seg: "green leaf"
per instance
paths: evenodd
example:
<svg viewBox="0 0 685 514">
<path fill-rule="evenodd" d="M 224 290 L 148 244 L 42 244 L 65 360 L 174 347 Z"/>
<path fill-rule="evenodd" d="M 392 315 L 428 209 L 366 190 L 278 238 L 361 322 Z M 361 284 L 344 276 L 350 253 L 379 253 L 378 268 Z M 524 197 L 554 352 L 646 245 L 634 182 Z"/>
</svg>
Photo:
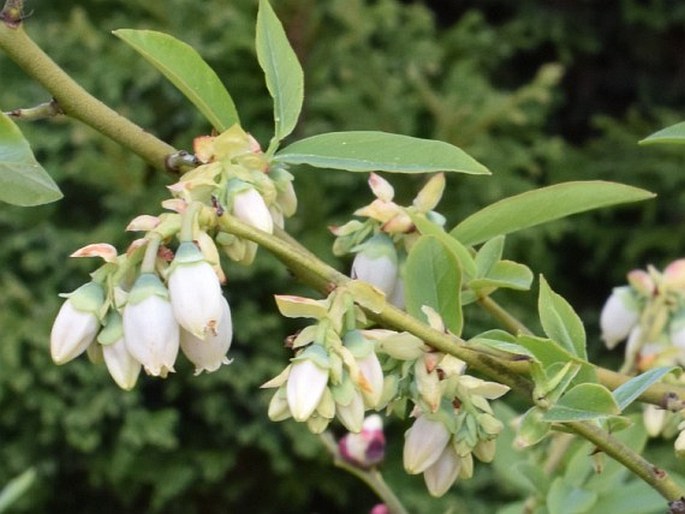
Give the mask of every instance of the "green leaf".
<svg viewBox="0 0 685 514">
<path fill-rule="evenodd" d="M 118 37 L 128 44 L 157 69 L 193 103 L 218 132 L 222 132 L 240 121 L 232 98 L 216 74 L 192 47 L 168 34 L 147 30 L 120 29 L 112 32 Z"/>
<path fill-rule="evenodd" d="M 349 132 L 332 132 L 311 137 L 295 142 L 276 154 L 276 161 L 291 164 L 306 164 L 314 167 L 345 170 L 357 172 L 381 171 L 403 173 L 420 173 L 442 171 L 460 172 L 470 174 L 490 174 L 486 168 L 459 148 L 441 141 L 423 139 L 402 135 L 372 131 L 353 131 Z"/>
<path fill-rule="evenodd" d="M 256 28 L 256 46 L 258 61 L 264 72 L 267 88 L 274 101 L 275 138 L 280 141 L 292 132 L 297 122 L 303 104 L 304 86 L 303 72 L 296 55 L 289 43 L 282 25 L 267 0 L 260 0 Z"/>
<path fill-rule="evenodd" d="M 517 337 L 517 343 L 525 348 L 542 364 L 543 368 L 548 368 L 554 364 L 560 362 L 565 363 L 570 360 L 576 360 L 576 357 L 567 350 L 563 348 L 556 342 L 550 339 L 522 334 Z"/>
<path fill-rule="evenodd" d="M 493 329 L 479 334 L 468 340 L 468 347 L 480 350 L 513 360 L 526 360 L 533 359 L 534 355 L 524 347 L 518 344 L 515 336 L 505 331 L 497 329 Z"/>
<path fill-rule="evenodd" d="M 646 390 L 653 384 L 661 380 L 662 377 L 671 372 L 680 372 L 681 368 L 670 367 L 654 368 L 633 378 L 632 378 L 614 390 L 613 395 L 622 412 Z"/>
<path fill-rule="evenodd" d="M 540 287 L 538 303 L 538 310 L 542 326 L 547 336 L 561 344 L 568 351 L 584 360 L 587 360 L 586 343 L 586 336 L 584 327 L 581 320 L 567 301 L 561 296 L 552 290 L 543 276 L 540 275 Z"/>
<path fill-rule="evenodd" d="M 472 280 L 468 283 L 468 287 L 473 289 L 494 288 L 506 288 L 518 290 L 526 290 L 530 289 L 533 279 L 533 273 L 528 267 L 520 263 L 507 260 L 496 262 L 486 277 Z"/>
<path fill-rule="evenodd" d="M 469 245 L 480 243 L 499 235 L 513 232 L 581 212 L 622 203 L 640 201 L 656 196 L 645 190 L 621 184 L 602 181 L 579 181 L 559 184 L 538 189 L 503 199 L 482 209 L 463 220 L 450 233 L 464 244 Z"/>
<path fill-rule="evenodd" d="M 460 335 L 463 322 L 460 302 L 461 274 L 457 259 L 437 238 L 430 236 L 422 236 L 412 247 L 406 260 L 404 281 L 405 287 L 405 298 L 407 310 L 411 315 L 419 319 L 428 321 L 426 315 L 422 312 L 421 307 L 427 305 L 436 311 L 442 318 L 447 328 L 455 334 Z"/>
<path fill-rule="evenodd" d="M 504 246 L 504 236 L 498 236 L 486 242 L 478 251 L 476 255 L 475 260 L 478 272 L 478 277 L 486 277 L 494 265 L 502 258 Z"/>
<path fill-rule="evenodd" d="M 553 482 L 549 490 L 547 497 L 547 507 L 550 514 L 581 514 L 586 512 L 596 503 L 598 496 L 596 493 L 569 484 L 561 477 L 557 477 Z"/>
<path fill-rule="evenodd" d="M 685 144 L 685 122 L 681 122 L 660 130 L 644 139 L 639 142 L 640 145 L 663 144 Z"/>
<path fill-rule="evenodd" d="M 0 513 L 4 512 L 22 496 L 26 493 L 29 488 L 35 483 L 37 476 L 35 469 L 29 468 L 20 475 L 9 481 L 0 491 Z"/>
<path fill-rule="evenodd" d="M 59 188 L 49 175 L 36 160 L 28 143 L 19 129 L 9 117 L 0 112 L 0 200 L 14 205 L 25 206 L 33 206 L 53 202 L 63 197 Z"/>
<path fill-rule="evenodd" d="M 564 422 L 594 420 L 620 414 L 620 408 L 611 392 L 605 387 L 599 384 L 583 383 L 570 389 L 544 414 L 543 419 L 549 422 Z"/>
<path fill-rule="evenodd" d="M 411 212 L 408 213 L 414 224 L 422 235 L 428 235 L 436 237 L 440 242 L 453 252 L 460 264 L 462 270 L 467 277 L 475 277 L 477 273 L 476 264 L 469 250 L 457 240 L 446 233 L 444 229 L 435 223 L 431 222 L 423 215 Z"/>
</svg>

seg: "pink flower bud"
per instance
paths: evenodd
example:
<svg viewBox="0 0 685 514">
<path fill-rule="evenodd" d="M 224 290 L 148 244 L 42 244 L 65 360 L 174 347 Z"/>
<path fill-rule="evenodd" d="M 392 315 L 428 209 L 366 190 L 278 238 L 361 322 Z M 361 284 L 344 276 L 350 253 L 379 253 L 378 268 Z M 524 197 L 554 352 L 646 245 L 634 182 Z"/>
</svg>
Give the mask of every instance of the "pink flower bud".
<svg viewBox="0 0 685 514">
<path fill-rule="evenodd" d="M 219 369 L 222 364 L 230 364 L 230 361 L 226 356 L 231 344 L 233 334 L 231 312 L 227 301 L 222 296 L 221 300 L 222 306 L 222 313 L 216 330 L 216 334 L 210 334 L 204 340 L 200 339 L 188 331 L 181 329 L 180 336 L 180 346 L 183 353 L 195 366 L 195 374 L 197 375 L 204 371 L 209 372 L 213 372 Z"/>
<path fill-rule="evenodd" d="M 306 421 L 312 414 L 321 400 L 327 385 L 329 376 L 329 370 L 327 366 L 328 356 L 325 350 L 319 345 L 312 345 L 291 361 L 292 365 L 286 387 L 288 404 L 293 417 L 297 422 Z"/>
<path fill-rule="evenodd" d="M 685 259 L 679 259 L 670 263 L 664 270 L 663 274 L 664 284 L 673 289 L 681 289 L 685 288 Z"/>
<path fill-rule="evenodd" d="M 261 195 L 252 187 L 248 187 L 245 189 L 241 190 L 236 193 L 233 199 L 233 215 L 242 221 L 254 227 L 266 232 L 273 233 L 273 219 Z"/>
<path fill-rule="evenodd" d="M 182 242 L 171 265 L 171 272 L 168 280 L 169 294 L 175 318 L 182 327 L 199 339 L 204 340 L 207 336 L 215 336 L 223 310 L 223 298 L 218 277 L 195 244 L 191 242 Z"/>
<path fill-rule="evenodd" d="M 649 297 L 653 295 L 656 289 L 656 285 L 651 275 L 647 272 L 640 269 L 630 271 L 627 275 L 628 281 L 631 287 L 644 296 Z"/>
<path fill-rule="evenodd" d="M 373 414 L 364 419 L 360 433 L 347 433 L 339 442 L 339 450 L 342 458 L 346 461 L 356 466 L 363 468 L 368 468 L 377 464 L 383 460 L 385 451 L 385 438 L 382 428 L 382 419 L 378 414 Z"/>
<path fill-rule="evenodd" d="M 615 288 L 602 309 L 600 317 L 600 325 L 603 339 L 607 348 L 611 349 L 615 347 L 619 342 L 627 337 L 631 330 L 639 322 L 639 312 L 638 307 L 630 291 L 628 286 Z"/>
<path fill-rule="evenodd" d="M 63 364 L 81 355 L 94 340 L 100 325 L 97 315 L 104 301 L 104 292 L 101 285 L 90 281 L 68 295 L 67 299 L 60 309 L 52 328 L 50 342 L 50 348 L 53 361 L 57 364 Z"/>
<path fill-rule="evenodd" d="M 426 415 L 420 415 L 414 422 L 412 426 L 405 434 L 405 441 L 403 455 L 403 459 L 405 470 L 410 474 L 417 474 L 423 472 L 437 461 L 450 440 L 451 434 L 442 422 L 428 418 Z"/>
<path fill-rule="evenodd" d="M 430 494 L 434 497 L 439 497 L 445 494 L 454 483 L 459 475 L 461 464 L 461 460 L 451 445 L 447 445 L 437 460 L 424 471 L 424 480 Z"/>
<path fill-rule="evenodd" d="M 173 314 L 173 310 L 168 298 L 168 292 L 156 275 L 149 273 L 144 273 L 138 278 L 131 291 L 123 315 L 124 336 L 127 348 L 131 355 L 142 364 L 146 372 L 151 375 L 165 377 L 168 373 L 174 371 L 174 365 L 179 349 L 179 326 Z"/>
<path fill-rule="evenodd" d="M 390 511 L 388 507 L 384 504 L 377 504 L 371 509 L 370 514 L 390 514 Z"/>
</svg>

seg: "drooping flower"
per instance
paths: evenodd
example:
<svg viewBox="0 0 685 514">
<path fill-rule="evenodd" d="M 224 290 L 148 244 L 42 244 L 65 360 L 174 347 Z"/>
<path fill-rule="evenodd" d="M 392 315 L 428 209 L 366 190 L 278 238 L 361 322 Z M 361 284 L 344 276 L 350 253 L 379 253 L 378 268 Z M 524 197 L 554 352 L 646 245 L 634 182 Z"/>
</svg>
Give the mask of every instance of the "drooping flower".
<svg viewBox="0 0 685 514">
<path fill-rule="evenodd" d="M 233 215 L 240 220 L 256 228 L 269 233 L 273 233 L 273 219 L 263 198 L 257 190 L 245 183 L 244 187 L 236 192 L 233 201 Z"/>
<path fill-rule="evenodd" d="M 388 298 L 393 294 L 398 278 L 398 271 L 397 252 L 390 237 L 380 232 L 361 245 L 352 265 L 351 278 L 360 279 L 373 285 L 383 292 Z"/>
<path fill-rule="evenodd" d="M 142 364 L 146 372 L 151 375 L 165 377 L 168 373 L 174 371 L 174 365 L 179 349 L 179 326 L 174 316 L 168 292 L 158 277 L 151 273 L 143 273 L 137 279 L 129 295 L 123 314 L 124 337 L 128 351 Z"/>
<path fill-rule="evenodd" d="M 191 242 L 182 242 L 171 265 L 171 270 L 168 281 L 170 299 L 175 318 L 182 327 L 197 338 L 202 340 L 217 333 L 218 326 L 223 310 L 223 298 L 218 277 L 197 246 Z"/>
<path fill-rule="evenodd" d="M 203 371 L 209 372 L 213 372 L 219 369 L 221 365 L 232 362 L 226 356 L 231 344 L 233 332 L 232 325 L 232 320 L 229 305 L 226 299 L 222 297 L 222 313 L 215 334 L 210 334 L 203 340 L 184 329 L 181 329 L 180 336 L 180 346 L 183 353 L 195 366 L 195 375 L 199 374 Z"/>
<path fill-rule="evenodd" d="M 63 364 L 81 355 L 94 340 L 100 327 L 98 314 L 104 302 L 104 291 L 101 285 L 94 282 L 89 282 L 67 295 L 67 299 L 60 309 L 52 328 L 50 342 L 51 357 L 56 364 Z"/>
<path fill-rule="evenodd" d="M 600 317 L 600 325 L 602 334 L 602 338 L 605 342 L 607 348 L 612 349 L 621 341 L 627 337 L 633 328 L 639 322 L 639 310 L 629 286 L 615 288 L 602 309 Z"/>
<path fill-rule="evenodd" d="M 461 459 L 457 454 L 452 445 L 447 445 L 437 460 L 423 472 L 425 483 L 430 494 L 434 497 L 439 497 L 445 494 L 458 478 L 461 466 Z"/>
<path fill-rule="evenodd" d="M 405 434 L 405 441 L 403 453 L 403 459 L 405 470 L 410 474 L 418 474 L 423 472 L 437 461 L 442 454 L 450 439 L 451 435 L 444 424 L 438 420 L 432 419 L 423 414 L 417 417 L 412 426 Z"/>
<path fill-rule="evenodd" d="M 135 385 L 141 369 L 141 364 L 131 355 L 126 346 L 124 339 L 122 319 L 118 311 L 112 309 L 107 316 L 105 327 L 98 336 L 97 340 L 102 350 L 103 359 L 110 374 L 118 386 L 125 390 L 131 390 Z"/>
<path fill-rule="evenodd" d="M 299 355 L 292 359 L 292 364 L 286 386 L 288 404 L 293 417 L 297 422 L 306 421 L 312 414 L 321 400 L 329 378 L 328 357 L 325 349 L 319 345 L 313 344 L 307 348 Z"/>
</svg>

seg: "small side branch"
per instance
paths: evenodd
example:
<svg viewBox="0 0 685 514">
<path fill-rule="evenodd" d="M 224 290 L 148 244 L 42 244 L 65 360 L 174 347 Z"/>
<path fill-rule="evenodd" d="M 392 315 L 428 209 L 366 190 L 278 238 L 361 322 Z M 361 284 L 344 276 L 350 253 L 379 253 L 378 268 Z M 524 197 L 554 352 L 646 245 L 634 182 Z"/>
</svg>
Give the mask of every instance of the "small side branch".
<svg viewBox="0 0 685 514">
<path fill-rule="evenodd" d="M 64 114 L 58 103 L 54 98 L 51 101 L 43 103 L 31 108 L 20 108 L 14 109 L 5 113 L 8 117 L 21 121 L 36 121 L 51 118 L 59 115 Z"/>
</svg>

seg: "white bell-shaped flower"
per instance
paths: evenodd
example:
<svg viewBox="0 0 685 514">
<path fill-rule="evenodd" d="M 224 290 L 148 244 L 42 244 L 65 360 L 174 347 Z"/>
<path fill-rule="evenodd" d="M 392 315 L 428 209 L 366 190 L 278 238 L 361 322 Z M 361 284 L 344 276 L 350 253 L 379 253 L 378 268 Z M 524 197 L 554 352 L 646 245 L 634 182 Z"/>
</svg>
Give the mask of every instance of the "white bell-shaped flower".
<svg viewBox="0 0 685 514">
<path fill-rule="evenodd" d="M 168 297 L 168 293 L 161 281 L 156 275 L 149 273 L 143 273 L 137 280 L 129 295 L 127 303 L 123 313 L 124 336 L 127 348 L 133 357 L 141 363 L 148 374 L 155 376 L 167 377 L 168 372 L 174 372 L 174 365 L 179 349 L 179 326 L 174 316 L 172 307 Z"/>
<path fill-rule="evenodd" d="M 223 298 L 218 277 L 197 246 L 191 242 L 182 242 L 172 263 L 168 281 L 169 295 L 175 318 L 182 327 L 196 337 L 202 340 L 216 334 L 223 310 Z"/>
<path fill-rule="evenodd" d="M 310 346 L 299 355 L 293 359 L 286 387 L 288 405 L 295 421 L 305 421 L 312 415 L 322 398 L 329 379 L 329 359 L 325 350 L 319 345 L 314 344 Z"/>
<path fill-rule="evenodd" d="M 639 322 L 639 309 L 629 286 L 615 288 L 602 309 L 600 317 L 600 326 L 603 339 L 607 348 L 611 349 L 615 347 L 618 343 L 626 338 L 632 329 Z"/>
<path fill-rule="evenodd" d="M 141 365 L 129 352 L 124 340 L 123 325 L 121 315 L 115 310 L 111 310 L 107 318 L 105 327 L 98 336 L 97 340 L 102 351 L 103 359 L 110 374 L 118 386 L 125 390 L 131 390 L 136 384 L 141 369 Z"/>
<path fill-rule="evenodd" d="M 423 472 L 432 465 L 440 458 L 450 439 L 451 435 L 444 424 L 437 420 L 429 418 L 424 414 L 415 419 L 413 426 L 405 433 L 405 442 L 403 452 L 403 459 L 405 470 L 410 474 L 417 474 Z"/>
<path fill-rule="evenodd" d="M 430 494 L 434 497 L 439 497 L 445 494 L 455 482 L 459 475 L 461 464 L 461 460 L 451 445 L 447 445 L 437 460 L 424 471 L 424 480 Z"/>
<path fill-rule="evenodd" d="M 352 265 L 351 275 L 352 279 L 360 279 L 373 285 L 385 294 L 388 299 L 392 295 L 398 280 L 398 272 L 397 253 L 391 239 L 385 234 L 378 233 L 360 246 Z"/>
<path fill-rule="evenodd" d="M 185 329 L 181 329 L 180 338 L 180 346 L 183 353 L 195 366 L 195 375 L 199 374 L 203 371 L 209 372 L 213 372 L 217 370 L 224 364 L 231 364 L 226 355 L 231 345 L 233 333 L 231 313 L 228 303 L 225 298 L 222 298 L 222 313 L 216 331 L 216 335 L 208 335 L 204 340 L 200 339 Z"/>
<path fill-rule="evenodd" d="M 67 295 L 67 299 L 60 309 L 52 328 L 50 342 L 51 357 L 56 364 L 63 364 L 81 355 L 94 340 L 100 327 L 98 315 L 104 301 L 104 292 L 102 286 L 93 282 L 89 282 Z"/>
<path fill-rule="evenodd" d="M 240 220 L 256 228 L 269 233 L 273 233 L 273 219 L 269 211 L 263 198 L 257 190 L 245 183 L 243 188 L 236 191 L 233 200 L 233 215 Z"/>
</svg>

